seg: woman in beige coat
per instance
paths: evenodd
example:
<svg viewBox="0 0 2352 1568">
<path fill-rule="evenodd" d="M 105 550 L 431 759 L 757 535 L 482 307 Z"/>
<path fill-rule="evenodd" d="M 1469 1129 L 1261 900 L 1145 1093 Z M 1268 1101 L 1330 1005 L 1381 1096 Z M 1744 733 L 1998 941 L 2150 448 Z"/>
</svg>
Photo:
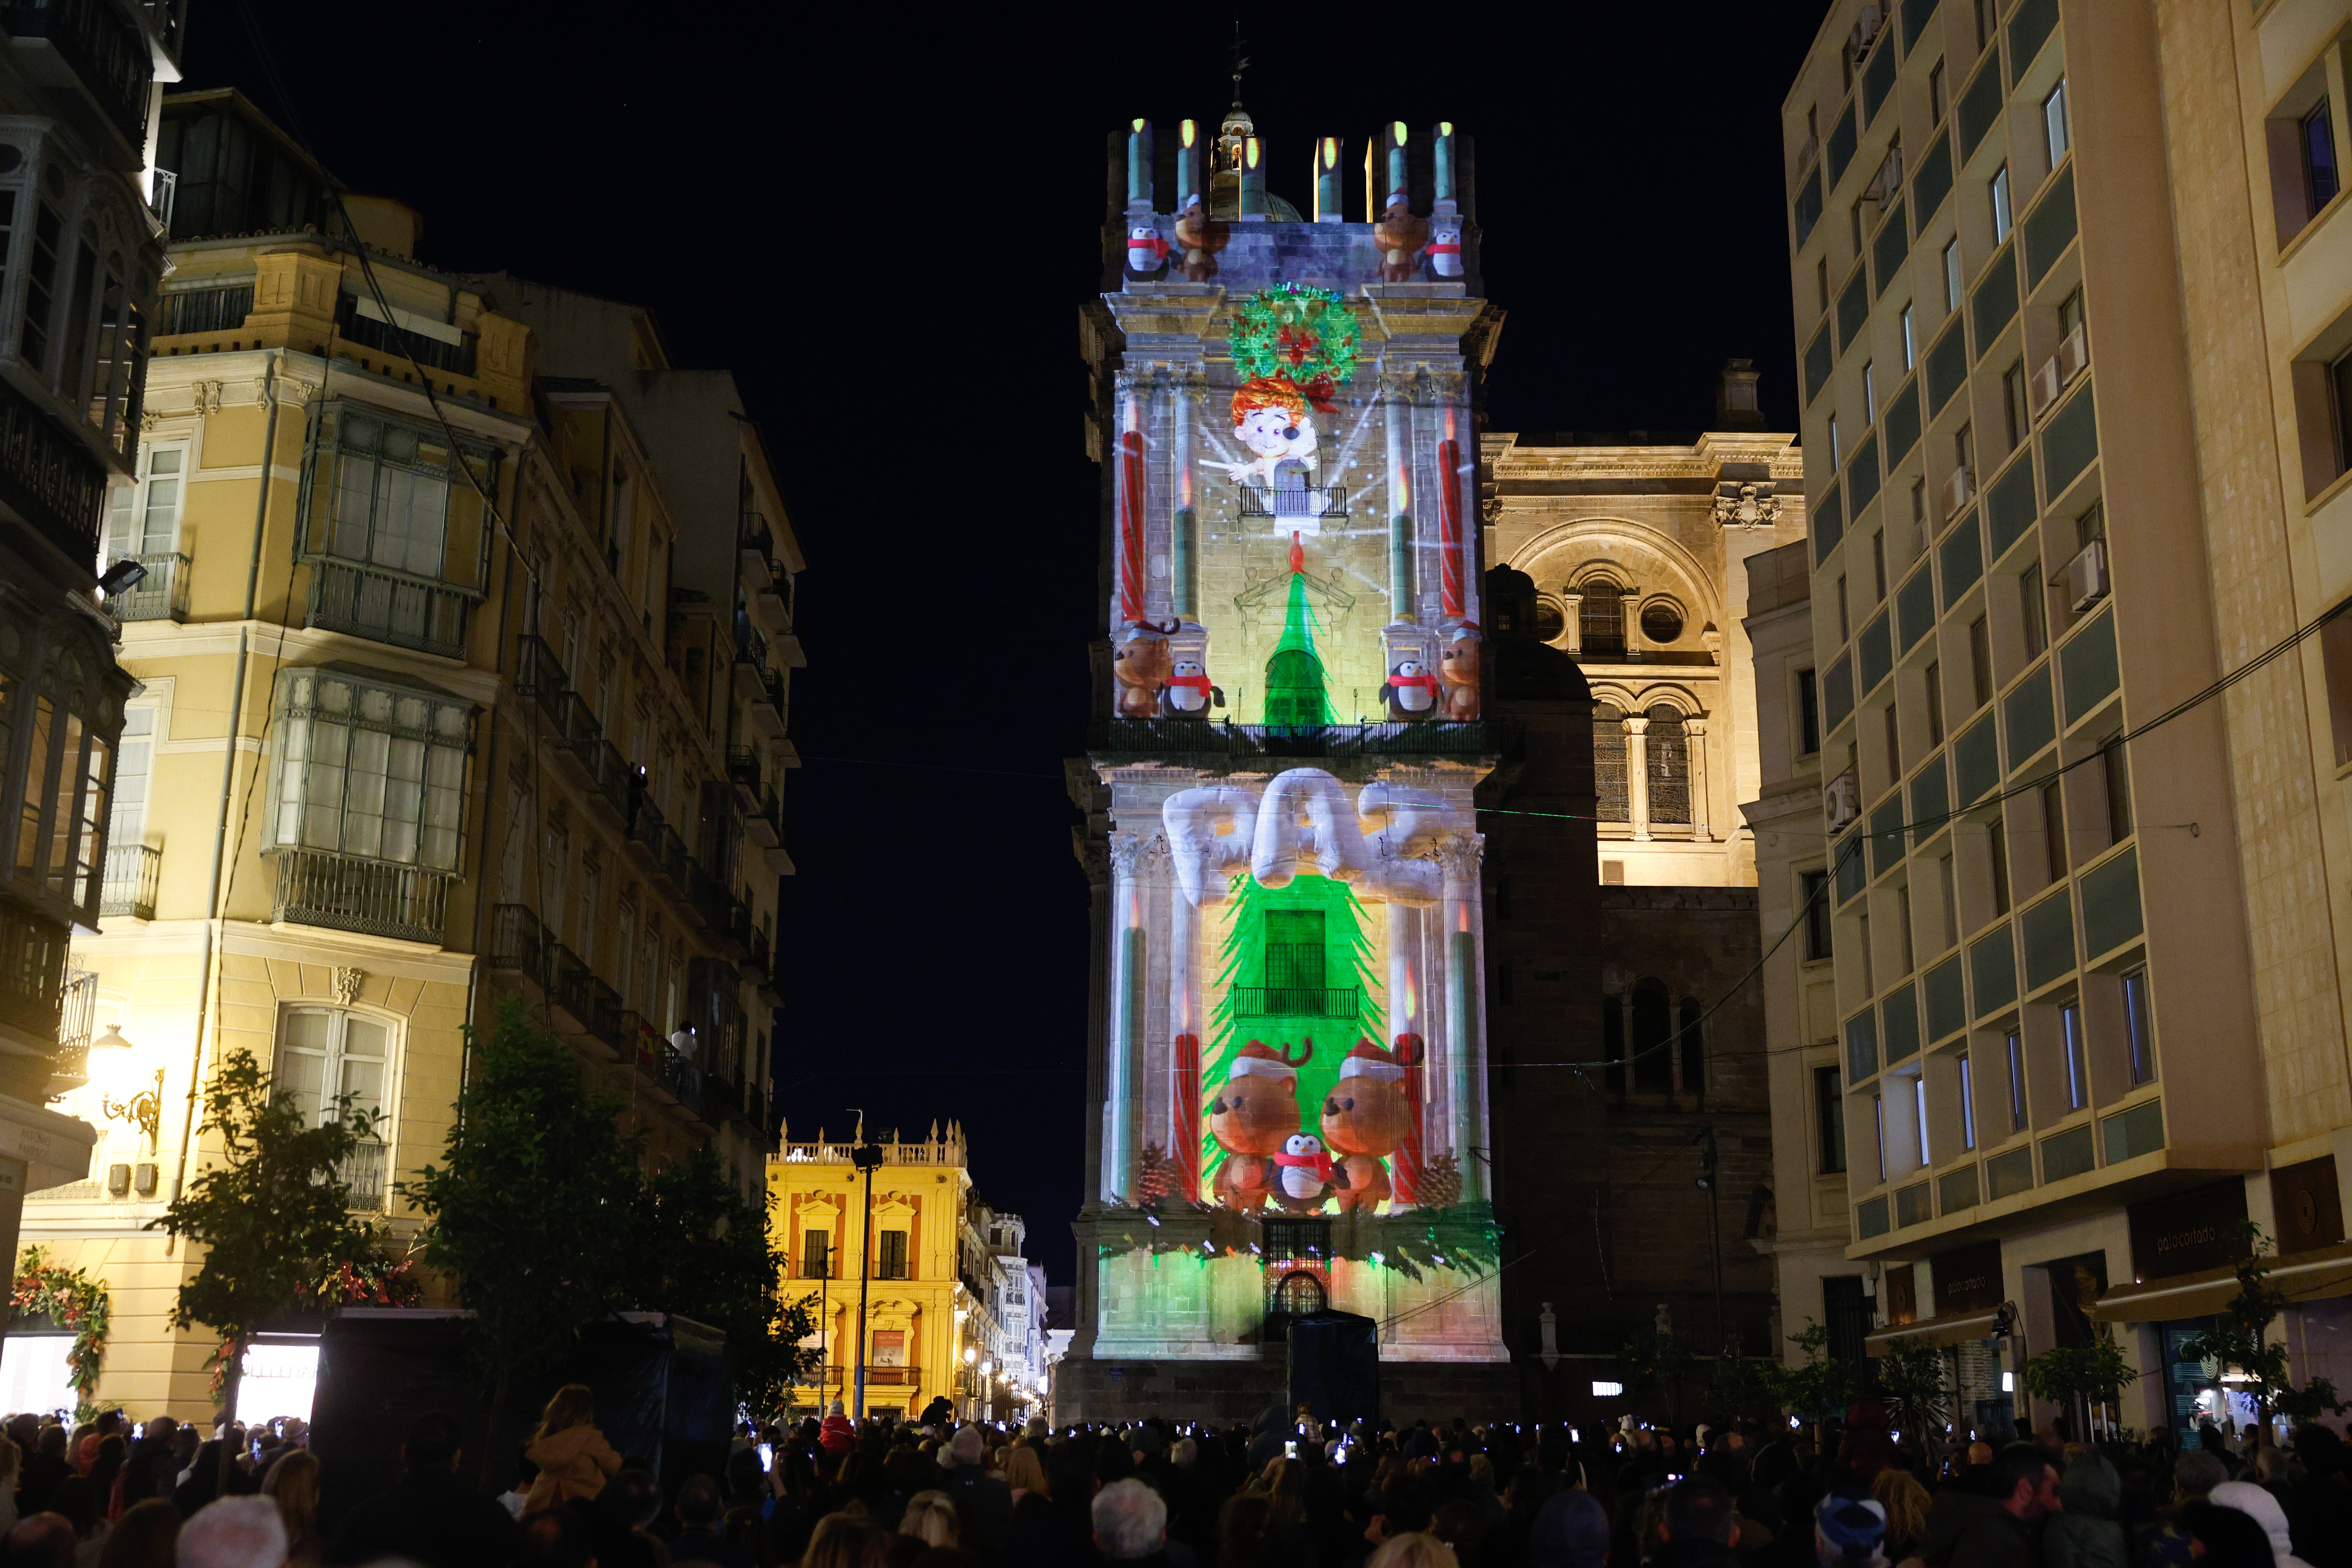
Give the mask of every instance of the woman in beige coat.
<svg viewBox="0 0 2352 1568">
<path fill-rule="evenodd" d="M 586 1385 L 570 1384 L 560 1389 L 546 1406 L 541 1424 L 524 1454 L 539 1469 L 522 1508 L 523 1518 L 549 1510 L 574 1499 L 593 1500 L 602 1490 L 607 1479 L 620 1468 L 623 1461 L 593 1425 L 593 1394 Z"/>
</svg>

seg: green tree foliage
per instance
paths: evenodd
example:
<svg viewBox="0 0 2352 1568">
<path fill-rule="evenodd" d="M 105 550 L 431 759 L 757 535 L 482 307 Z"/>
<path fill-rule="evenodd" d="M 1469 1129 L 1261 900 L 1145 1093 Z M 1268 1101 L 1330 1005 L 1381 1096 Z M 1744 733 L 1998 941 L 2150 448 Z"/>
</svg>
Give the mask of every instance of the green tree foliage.
<svg viewBox="0 0 2352 1568">
<path fill-rule="evenodd" d="M 239 1048 L 224 1056 L 205 1092 L 203 1131 L 220 1142 L 184 1192 L 147 1226 L 204 1248 L 203 1263 L 179 1288 L 170 1320 L 176 1328 L 202 1326 L 219 1335 L 215 1380 L 226 1402 L 233 1402 L 242 1351 L 254 1331 L 310 1300 L 321 1277 L 345 1269 L 380 1268 L 369 1229 L 351 1215 L 349 1184 L 338 1174 L 360 1142 L 373 1135 L 375 1117 L 345 1096 L 334 1101 L 317 1125 L 309 1125 L 293 1094 L 271 1092 L 267 1075 L 251 1052 Z"/>
<path fill-rule="evenodd" d="M 2040 1400 L 2063 1405 L 2079 1397 L 2097 1405 L 2117 1400 L 2122 1387 L 2137 1379 L 2139 1373 L 2129 1366 L 2117 1343 L 2103 1334 L 2085 1346 L 2054 1347 L 2026 1362 L 2023 1376 L 2029 1392 Z"/>
<path fill-rule="evenodd" d="M 815 1331 L 814 1319 L 805 1300 L 783 1302 L 775 1288 L 784 1273 L 784 1259 L 775 1249 L 763 1207 L 748 1202 L 730 1183 L 715 1152 L 706 1149 L 647 1179 L 643 1192 L 640 1230 L 643 1273 L 633 1288 L 640 1305 L 672 1311 L 723 1331 L 739 1403 L 763 1417 L 784 1405 L 792 1379 L 813 1367 L 817 1352 L 799 1342 Z"/>
<path fill-rule="evenodd" d="M 2182 1353 L 2188 1357 L 2212 1360 L 2244 1375 L 2252 1385 L 2244 1390 L 2255 1400 L 2259 1418 L 2265 1419 L 2274 1412 L 2302 1422 L 2347 1408 L 2328 1379 L 2315 1378 L 2298 1385 L 2289 1376 L 2287 1346 L 2268 1341 L 2268 1330 L 2289 1303 L 2284 1295 L 2268 1283 L 2268 1260 L 2275 1246 L 2259 1226 L 2250 1221 L 2242 1225 L 2249 1250 L 2235 1270 L 2240 1290 L 2212 1328 L 2182 1342 Z"/>
<path fill-rule="evenodd" d="M 1780 1403 L 1800 1417 L 1813 1419 L 1842 1415 L 1852 1402 L 1857 1387 L 1857 1368 L 1827 1353 L 1829 1329 L 1808 1316 L 1805 1329 L 1787 1338 L 1803 1352 L 1805 1361 L 1798 1366 L 1779 1368 L 1776 1382 Z"/>
<path fill-rule="evenodd" d="M 494 1384 L 493 1421 L 501 1415 L 513 1379 L 543 1376 L 561 1363 L 590 1324 L 634 1304 L 642 1212 L 641 1139 L 620 1131 L 619 1102 L 587 1093 L 576 1058 L 509 998 L 488 1031 L 475 1034 L 472 1073 L 461 1089 L 441 1163 L 425 1167 L 397 1188 L 430 1222 L 421 1240 L 425 1263 L 453 1275 L 478 1354 Z"/>
</svg>

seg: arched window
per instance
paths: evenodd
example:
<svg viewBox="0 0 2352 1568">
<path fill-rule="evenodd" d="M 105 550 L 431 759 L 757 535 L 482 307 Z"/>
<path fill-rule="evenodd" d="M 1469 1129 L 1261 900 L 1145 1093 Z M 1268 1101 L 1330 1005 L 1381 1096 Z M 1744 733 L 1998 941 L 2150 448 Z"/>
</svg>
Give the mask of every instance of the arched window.
<svg viewBox="0 0 2352 1568">
<path fill-rule="evenodd" d="M 1674 1024 L 1668 991 L 1663 983 L 1652 977 L 1637 982 L 1632 998 L 1632 1040 L 1633 1087 L 1639 1092 L 1670 1094 L 1673 1090 L 1672 1039 Z"/>
<path fill-rule="evenodd" d="M 1622 605 L 1617 584 L 1606 578 L 1594 578 L 1580 586 L 1580 625 L 1581 650 L 1587 655 L 1623 653 L 1624 646 Z"/>
<path fill-rule="evenodd" d="M 1645 740 L 1648 817 L 1653 824 L 1689 824 L 1691 812 L 1687 737 L 1682 714 L 1671 706 L 1661 704 L 1649 709 Z"/>
<path fill-rule="evenodd" d="M 1536 610 L 1536 627 L 1538 639 L 1546 643 L 1556 643 L 1566 632 L 1566 616 L 1561 605 L 1548 598 L 1538 599 Z"/>
<path fill-rule="evenodd" d="M 1276 1311 L 1293 1317 L 1298 1317 L 1325 1310 L 1328 1300 L 1322 1282 L 1311 1272 L 1298 1270 L 1286 1275 L 1278 1284 L 1276 1294 Z"/>
<path fill-rule="evenodd" d="M 1678 1049 L 1682 1091 L 1688 1096 L 1703 1095 L 1706 1088 L 1705 1056 L 1701 1028 L 1702 1005 L 1696 998 L 1685 995 L 1679 1003 Z"/>
<path fill-rule="evenodd" d="M 1592 718 L 1597 817 L 1603 822 L 1630 822 L 1627 737 L 1621 710 L 1612 703 L 1597 703 Z"/>
</svg>

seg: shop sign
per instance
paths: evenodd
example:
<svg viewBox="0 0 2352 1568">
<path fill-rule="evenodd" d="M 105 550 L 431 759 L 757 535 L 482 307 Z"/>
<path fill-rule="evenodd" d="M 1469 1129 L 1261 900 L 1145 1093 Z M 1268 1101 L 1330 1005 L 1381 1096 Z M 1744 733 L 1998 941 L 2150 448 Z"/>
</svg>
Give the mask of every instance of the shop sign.
<svg viewBox="0 0 2352 1568">
<path fill-rule="evenodd" d="M 2135 1281 L 2144 1281 L 2231 1266 L 2246 1255 L 2247 1243 L 2243 1229 L 2247 1215 L 2243 1180 L 2231 1177 L 2189 1191 L 2129 1205 L 2128 1214 Z"/>
<path fill-rule="evenodd" d="M 2000 1248 L 1997 1239 L 1953 1250 L 1933 1258 L 1932 1268 L 1936 1310 L 1938 1317 L 1969 1315 L 1996 1310 L 2004 1300 Z"/>
</svg>

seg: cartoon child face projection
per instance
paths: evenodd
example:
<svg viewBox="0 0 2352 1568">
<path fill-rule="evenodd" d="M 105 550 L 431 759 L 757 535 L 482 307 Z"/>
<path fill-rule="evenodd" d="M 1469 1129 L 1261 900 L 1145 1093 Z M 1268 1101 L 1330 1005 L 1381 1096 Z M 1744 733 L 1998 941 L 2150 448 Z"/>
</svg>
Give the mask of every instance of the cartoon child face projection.
<svg viewBox="0 0 2352 1568">
<path fill-rule="evenodd" d="M 1317 433 L 1307 396 L 1296 384 L 1280 377 L 1257 377 L 1247 382 L 1233 395 L 1234 438 L 1255 457 L 1240 464 L 1218 464 L 1238 481 L 1248 482 L 1254 479 L 1270 487 L 1276 466 L 1286 458 L 1307 459 L 1317 450 Z"/>
</svg>

